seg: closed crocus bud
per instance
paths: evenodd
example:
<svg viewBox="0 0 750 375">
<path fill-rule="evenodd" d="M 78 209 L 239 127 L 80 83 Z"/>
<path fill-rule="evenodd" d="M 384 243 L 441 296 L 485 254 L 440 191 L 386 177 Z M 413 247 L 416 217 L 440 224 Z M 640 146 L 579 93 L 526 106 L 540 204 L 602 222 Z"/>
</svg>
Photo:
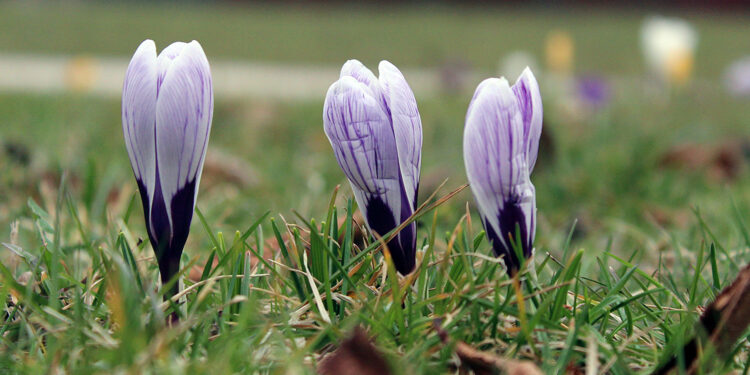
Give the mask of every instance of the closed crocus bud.
<svg viewBox="0 0 750 375">
<path fill-rule="evenodd" d="M 520 269 L 521 261 L 513 248 L 519 248 L 527 259 L 532 255 L 536 224 L 535 189 L 530 180 L 530 174 L 535 164 L 542 127 L 542 103 L 537 81 L 528 67 L 511 88 L 505 78 L 492 78 L 484 80 L 477 88 L 468 109 L 464 134 L 464 156 L 467 176 L 481 216 L 485 230 L 497 256 L 503 256 L 508 272 L 512 275 Z"/>
<path fill-rule="evenodd" d="M 199 43 L 195 41 L 189 43 L 177 42 L 170 45 L 157 56 L 155 44 L 152 40 L 146 40 L 137 49 L 128 67 L 124 82 L 122 102 L 122 117 L 124 136 L 132 168 L 138 184 L 144 210 L 147 232 L 158 262 L 162 282 L 165 283 L 176 275 L 180 267 L 180 258 L 187 239 L 192 218 L 211 126 L 213 107 L 213 95 L 212 82 L 208 61 Z M 179 292 L 179 283 L 175 284 L 164 297 L 169 297 Z"/>
<path fill-rule="evenodd" d="M 326 96 L 323 113 L 324 129 L 333 149 L 337 160 L 351 184 L 356 200 L 371 231 L 383 237 L 415 213 L 421 161 L 422 132 L 421 121 L 414 95 L 400 71 L 388 61 L 382 61 L 379 65 L 379 78 L 357 60 L 349 60 L 342 68 L 339 80 L 332 84 Z M 404 228 L 387 244 L 396 268 L 401 274 L 406 275 L 414 269 L 416 248 L 416 224 L 412 222 Z"/>
</svg>

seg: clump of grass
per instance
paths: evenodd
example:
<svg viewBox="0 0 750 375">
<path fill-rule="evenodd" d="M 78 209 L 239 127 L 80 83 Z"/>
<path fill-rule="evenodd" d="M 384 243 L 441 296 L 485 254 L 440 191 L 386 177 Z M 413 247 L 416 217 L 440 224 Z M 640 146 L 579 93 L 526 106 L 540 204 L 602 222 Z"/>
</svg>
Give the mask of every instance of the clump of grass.
<svg viewBox="0 0 750 375">
<path fill-rule="evenodd" d="M 691 337 L 702 306 L 733 278 L 736 267 L 734 251 L 725 248 L 695 211 L 703 242 L 692 257 L 675 245 L 673 264 L 643 268 L 634 263 L 639 251 L 624 259 L 611 248 L 586 250 L 571 247 L 572 227 L 564 242 L 541 248 L 514 279 L 507 276 L 468 210 L 451 229 L 437 226 L 441 208 L 463 188 L 429 198 L 412 219 L 421 221 L 417 269 L 406 277 L 398 276 L 381 244 L 356 235 L 355 205 L 350 198 L 339 208 L 335 191 L 322 221 L 299 216 L 293 221 L 268 213 L 254 217 L 251 224 L 230 234 L 215 231 L 199 209 L 196 214 L 205 232 L 194 231 L 194 236 L 207 236 L 209 245 L 204 253 L 183 257 L 184 291 L 170 302 L 162 303 L 156 266 L 137 227 L 130 224 L 135 202 L 119 217 L 111 218 L 104 231 L 94 232 L 81 224 L 79 206 L 62 184 L 51 213 L 29 199 L 29 230 L 37 238 L 32 244 L 5 244 L 19 262 L 0 265 L 0 290 L 6 302 L 1 333 L 0 368 L 10 372 L 36 373 L 50 369 L 72 373 L 118 372 L 263 373 L 312 373 L 322 355 L 332 350 L 355 325 L 364 326 L 397 373 L 429 374 L 453 372 L 460 364 L 450 346 L 444 346 L 434 324 L 450 337 L 499 356 L 532 360 L 546 373 L 560 373 L 576 368 L 592 367 L 600 373 L 648 372 L 676 352 Z M 746 369 L 747 347 L 742 343 L 725 369 Z M 202 266 L 200 277 L 191 281 L 184 277 L 194 265 Z M 180 316 L 180 323 L 168 327 L 164 318 L 173 311 Z"/>
</svg>

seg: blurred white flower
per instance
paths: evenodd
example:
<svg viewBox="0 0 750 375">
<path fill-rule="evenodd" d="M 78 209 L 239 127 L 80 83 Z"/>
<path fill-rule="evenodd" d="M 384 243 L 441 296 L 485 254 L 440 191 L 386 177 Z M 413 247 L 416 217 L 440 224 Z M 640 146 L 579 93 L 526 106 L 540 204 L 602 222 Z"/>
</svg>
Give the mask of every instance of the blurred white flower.
<svg viewBox="0 0 750 375">
<path fill-rule="evenodd" d="M 730 93 L 739 96 L 750 96 L 750 56 L 746 56 L 732 63 L 727 69 L 724 75 L 724 82 L 725 86 Z"/>
<path fill-rule="evenodd" d="M 647 67 L 658 78 L 664 83 L 682 84 L 688 81 L 691 76 L 695 50 L 698 40 L 697 32 L 691 24 L 684 20 L 676 18 L 650 17 L 644 21 L 641 30 L 641 45 Z"/>
</svg>

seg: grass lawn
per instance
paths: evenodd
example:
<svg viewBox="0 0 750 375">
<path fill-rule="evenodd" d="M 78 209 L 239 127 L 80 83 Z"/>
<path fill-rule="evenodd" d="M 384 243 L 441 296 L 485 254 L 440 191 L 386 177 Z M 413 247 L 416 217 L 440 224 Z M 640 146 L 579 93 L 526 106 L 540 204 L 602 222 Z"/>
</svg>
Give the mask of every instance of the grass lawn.
<svg viewBox="0 0 750 375">
<path fill-rule="evenodd" d="M 465 184 L 461 144 L 468 95 L 445 95 L 418 102 L 424 129 L 421 201 L 429 205 L 418 218 L 421 266 L 413 277 L 397 278 L 375 244 L 353 235 L 351 192 L 322 131 L 322 101 L 291 103 L 246 101 L 217 102 L 206 169 L 183 265 L 210 265 L 185 282 L 187 300 L 178 327 L 164 327 L 164 314 L 175 306 L 161 305 L 156 264 L 146 237 L 141 208 L 122 138 L 119 102 L 83 95 L 0 95 L 0 241 L 12 245 L 3 247 L 0 292 L 6 301 L 0 348 L 0 368 L 8 372 L 38 373 L 50 369 L 70 373 L 313 373 L 320 355 L 331 351 L 358 324 L 366 328 L 397 374 L 454 373 L 458 362 L 452 344 L 443 344 L 433 324 L 437 318 L 449 337 L 502 357 L 532 360 L 547 374 L 596 362 L 599 371 L 619 374 L 648 373 L 692 336 L 700 312 L 750 259 L 750 236 L 746 224 L 750 210 L 750 179 L 746 154 L 730 160 L 738 166 L 737 176 L 721 176 L 725 164 L 682 157 L 675 163 L 664 162 L 676 145 L 690 144 L 687 154 L 700 155 L 747 140 L 750 107 L 712 83 L 729 61 L 750 51 L 749 26 L 733 16 L 689 17 L 702 35 L 695 69 L 704 83 L 659 94 L 640 80 L 612 80 L 612 102 L 598 111 L 579 110 L 551 82 L 540 79 L 545 102 L 545 131 L 552 141 L 540 146 L 540 161 L 531 178 L 536 186 L 539 224 L 533 266 L 515 284 L 494 260 L 467 189 L 443 202 L 427 198 L 447 178 L 438 198 Z M 0 51 L 129 55 L 143 38 L 154 37 L 161 48 L 173 39 L 200 39 L 209 56 L 333 65 L 355 56 L 371 65 L 383 57 L 405 66 L 438 66 L 447 59 L 462 57 L 481 70 L 492 71 L 506 49 L 525 49 L 540 55 L 549 29 L 568 28 L 577 42 L 576 71 L 637 77 L 643 75 L 637 43 L 641 14 L 625 12 L 617 17 L 596 13 L 496 9 L 402 8 L 376 12 L 366 8 L 184 7 L 171 6 L 35 5 L 0 3 Z M 714 371 L 747 369 L 748 345 L 744 338 L 724 368 L 714 363 Z"/>
</svg>

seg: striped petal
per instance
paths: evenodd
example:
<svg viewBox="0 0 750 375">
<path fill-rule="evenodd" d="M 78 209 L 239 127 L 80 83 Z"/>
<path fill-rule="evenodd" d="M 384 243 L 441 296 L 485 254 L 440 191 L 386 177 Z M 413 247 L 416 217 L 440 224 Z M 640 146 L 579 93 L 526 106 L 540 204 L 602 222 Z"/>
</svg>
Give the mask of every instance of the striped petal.
<svg viewBox="0 0 750 375">
<path fill-rule="evenodd" d="M 394 220 L 398 220 L 397 214 L 400 210 L 400 186 L 397 154 L 389 119 L 375 98 L 370 95 L 370 90 L 363 84 L 349 76 L 344 76 L 330 87 L 324 105 L 324 128 L 334 151 L 337 161 L 354 188 L 360 190 L 362 197 L 378 196 L 390 207 L 394 207 L 393 212 Z M 359 201 L 359 205 L 366 217 L 367 201 Z"/>
<path fill-rule="evenodd" d="M 158 177 L 161 187 L 169 225 L 172 229 L 172 236 L 169 249 L 182 248 L 186 239 L 193 211 L 210 132 L 213 109 L 213 92 L 209 64 L 199 42 L 193 41 L 186 44 L 174 44 L 166 49 L 160 56 L 160 67 L 165 66 L 165 71 L 156 103 L 156 140 Z"/>
<path fill-rule="evenodd" d="M 523 121 L 514 95 L 505 79 L 491 78 L 486 80 L 480 87 L 482 91 L 478 93 L 468 110 L 464 135 L 464 154 L 469 182 L 483 190 L 482 196 L 492 197 L 493 200 L 510 192 L 511 187 L 520 180 L 521 174 L 516 165 L 519 158 L 523 158 Z"/>
<path fill-rule="evenodd" d="M 381 61 L 379 65 L 380 82 L 390 114 L 397 148 L 400 171 L 405 193 L 412 210 L 416 209 L 421 164 L 422 130 L 421 120 L 416 101 L 413 93 L 401 72 L 394 65 L 387 61 Z"/>
<path fill-rule="evenodd" d="M 145 40 L 137 49 L 127 69 L 123 85 L 122 108 L 122 122 L 125 141 L 132 168 L 141 189 L 142 197 L 148 202 L 148 197 L 152 197 L 155 189 L 155 118 L 157 69 L 156 64 L 156 48 L 153 40 Z"/>
<path fill-rule="evenodd" d="M 386 103 L 380 83 L 377 77 L 373 74 L 371 70 L 366 67 L 359 61 L 355 59 L 350 59 L 342 67 L 340 74 L 340 78 L 348 76 L 353 78 L 364 85 L 370 90 L 369 94 L 381 105 L 384 112 L 388 112 Z"/>
<path fill-rule="evenodd" d="M 527 67 L 521 74 L 512 88 L 519 104 L 524 126 L 524 148 L 526 151 L 529 168 L 530 173 L 533 169 L 537 158 L 539 141 L 541 136 L 543 115 L 542 100 L 538 84 L 531 70 Z"/>
<path fill-rule="evenodd" d="M 157 58 L 157 93 L 161 86 L 167 73 L 170 69 L 174 61 L 180 54 L 187 44 L 183 42 L 174 42 L 160 52 Z"/>
</svg>

